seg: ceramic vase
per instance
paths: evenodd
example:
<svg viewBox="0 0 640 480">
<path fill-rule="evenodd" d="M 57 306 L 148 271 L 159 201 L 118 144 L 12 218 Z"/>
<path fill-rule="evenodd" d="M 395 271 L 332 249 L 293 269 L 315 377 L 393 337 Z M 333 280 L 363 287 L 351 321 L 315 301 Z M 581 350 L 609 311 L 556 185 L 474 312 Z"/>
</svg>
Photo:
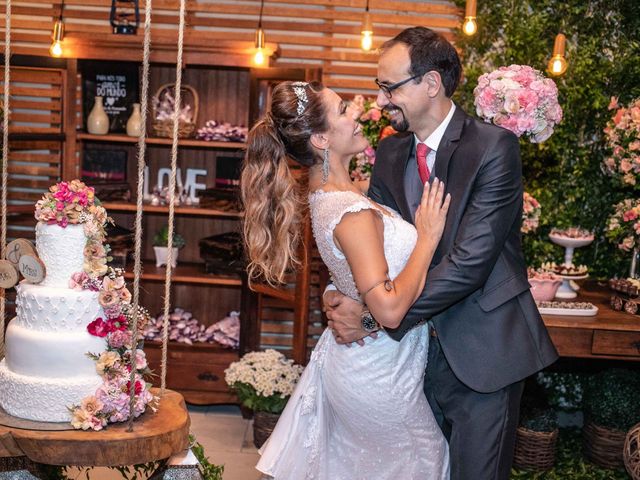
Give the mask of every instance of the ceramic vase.
<svg viewBox="0 0 640 480">
<path fill-rule="evenodd" d="M 636 248 L 634 248 L 632 252 L 631 264 L 630 269 L 629 277 L 632 278 L 636 278 L 639 276 L 640 272 L 638 272 L 638 265 L 640 262 L 640 249 Z"/>
<path fill-rule="evenodd" d="M 133 103 L 133 110 L 127 122 L 126 127 L 126 132 L 128 136 L 139 137 L 142 129 L 140 105 L 139 103 Z"/>
<path fill-rule="evenodd" d="M 103 97 L 96 95 L 94 105 L 87 119 L 87 130 L 90 134 L 103 135 L 107 134 L 109 129 L 109 119 L 103 107 Z"/>
<path fill-rule="evenodd" d="M 168 248 L 166 247 L 153 246 L 156 259 L 156 267 L 159 267 L 163 265 L 167 265 Z M 176 268 L 178 256 L 179 249 L 174 247 L 173 249 L 172 263 L 172 268 Z"/>
</svg>

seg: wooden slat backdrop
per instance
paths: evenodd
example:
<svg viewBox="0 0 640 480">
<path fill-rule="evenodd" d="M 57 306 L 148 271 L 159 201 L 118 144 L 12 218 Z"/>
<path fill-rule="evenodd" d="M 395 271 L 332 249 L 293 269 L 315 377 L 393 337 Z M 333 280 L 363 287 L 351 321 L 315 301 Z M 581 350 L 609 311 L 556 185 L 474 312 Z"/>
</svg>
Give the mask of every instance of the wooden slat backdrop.
<svg viewBox="0 0 640 480">
<path fill-rule="evenodd" d="M 311 0 L 281 1 L 265 0 L 263 22 L 268 43 L 279 44 L 279 56 L 271 66 L 322 67 L 324 84 L 344 93 L 374 93 L 373 80 L 377 55 L 360 50 L 360 29 L 367 0 Z M 184 39 L 188 45 L 211 44 L 221 40 L 242 42 L 251 47 L 260 9 L 260 0 L 187 0 L 187 28 Z M 462 12 L 450 1 L 394 0 L 370 0 L 370 10 L 374 28 L 374 48 L 407 26 L 420 25 L 436 29 L 453 40 L 454 32 L 460 25 Z M 59 16 L 61 1 L 13 1 L 12 8 L 12 26 L 13 52 L 48 56 L 53 21 Z M 110 0 L 65 0 L 64 12 L 66 37 L 76 43 L 82 43 L 82 39 L 113 38 L 109 22 Z M 154 40 L 172 41 L 176 36 L 178 0 L 155 0 L 153 4 Z M 0 27 L 4 27 L 4 2 L 0 7 Z M 140 14 L 144 16 L 144 0 L 140 0 Z M 143 35 L 139 28 L 138 39 Z"/>
</svg>

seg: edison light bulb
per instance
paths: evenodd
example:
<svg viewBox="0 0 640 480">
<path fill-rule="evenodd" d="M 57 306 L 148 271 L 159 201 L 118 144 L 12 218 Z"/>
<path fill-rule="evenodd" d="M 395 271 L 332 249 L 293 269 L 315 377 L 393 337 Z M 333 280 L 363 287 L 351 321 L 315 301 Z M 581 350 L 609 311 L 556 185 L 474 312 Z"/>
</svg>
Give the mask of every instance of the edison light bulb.
<svg viewBox="0 0 640 480">
<path fill-rule="evenodd" d="M 254 63 L 257 65 L 263 65 L 265 61 L 265 58 L 264 53 L 262 48 L 259 48 L 256 52 L 254 56 Z"/>
<path fill-rule="evenodd" d="M 49 50 L 51 56 L 56 57 L 60 57 L 62 54 L 62 47 L 60 42 L 58 41 L 54 41 L 51 46 Z"/>
<path fill-rule="evenodd" d="M 361 44 L 361 48 L 366 51 L 367 51 L 371 50 L 373 42 L 373 37 L 372 39 L 373 32 L 369 31 L 363 31 L 362 34 Z"/>
<path fill-rule="evenodd" d="M 58 41 L 54 41 L 51 46 L 49 50 L 51 56 L 56 57 L 61 57 L 62 53 L 63 53 L 61 43 Z"/>
<path fill-rule="evenodd" d="M 561 75 L 566 72 L 567 67 L 567 63 L 564 57 L 559 55 L 554 55 L 550 61 L 548 67 L 548 71 L 553 75 L 557 76 Z"/>
<path fill-rule="evenodd" d="M 475 34 L 477 31 L 477 24 L 474 17 L 466 17 L 463 26 L 463 31 L 466 35 L 470 36 Z"/>
</svg>

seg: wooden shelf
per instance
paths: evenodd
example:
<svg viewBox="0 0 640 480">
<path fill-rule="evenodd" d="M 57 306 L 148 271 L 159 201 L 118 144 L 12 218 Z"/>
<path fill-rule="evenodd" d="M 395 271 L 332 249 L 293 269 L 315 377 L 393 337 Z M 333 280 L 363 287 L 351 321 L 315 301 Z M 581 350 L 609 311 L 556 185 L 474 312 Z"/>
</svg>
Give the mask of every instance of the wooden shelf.
<svg viewBox="0 0 640 480">
<path fill-rule="evenodd" d="M 204 272 L 204 264 L 194 263 L 179 263 L 172 273 L 172 282 L 210 285 L 225 286 L 241 286 L 241 281 L 238 276 L 230 275 L 218 275 L 208 274 Z M 143 273 L 141 278 L 144 280 L 161 281 L 165 281 L 165 267 L 156 267 L 154 262 L 150 261 L 146 261 L 143 265 Z M 127 271 L 124 275 L 126 279 L 133 279 L 133 271 Z"/>
<path fill-rule="evenodd" d="M 191 139 L 179 139 L 179 146 L 185 147 L 219 149 L 238 150 L 245 148 L 246 144 L 242 142 L 224 142 L 210 141 Z M 120 134 L 97 135 L 86 133 L 77 133 L 77 140 L 101 142 L 113 142 L 137 144 L 138 138 Z M 146 137 L 146 144 L 172 146 L 172 138 L 154 137 Z"/>
<path fill-rule="evenodd" d="M 220 217 L 239 218 L 243 217 L 243 213 L 239 212 L 227 211 L 208 208 L 204 208 L 195 206 L 179 206 L 174 208 L 176 214 L 199 216 Z M 135 203 L 129 202 L 103 202 L 102 204 L 108 212 L 135 212 L 137 207 Z M 145 204 L 143 207 L 143 212 L 152 213 L 168 214 L 169 210 L 169 206 L 156 206 Z"/>
</svg>

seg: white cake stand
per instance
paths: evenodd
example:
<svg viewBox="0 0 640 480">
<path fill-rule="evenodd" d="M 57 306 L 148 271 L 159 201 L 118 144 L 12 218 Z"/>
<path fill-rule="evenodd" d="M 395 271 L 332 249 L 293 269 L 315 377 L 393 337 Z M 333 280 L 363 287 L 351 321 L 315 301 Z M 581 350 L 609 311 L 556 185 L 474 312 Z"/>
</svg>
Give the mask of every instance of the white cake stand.
<svg viewBox="0 0 640 480">
<path fill-rule="evenodd" d="M 578 238 L 571 238 L 550 234 L 549 237 L 552 242 L 561 246 L 565 247 L 564 265 L 569 266 L 573 265 L 573 259 L 574 249 L 588 245 L 593 242 L 594 238 L 593 236 Z M 585 274 L 581 275 L 562 275 L 563 281 L 556 294 L 556 298 L 567 299 L 571 299 L 576 297 L 577 295 L 576 291 L 579 290 L 579 286 L 572 280 L 579 280 L 587 278 L 589 274 Z"/>
</svg>

